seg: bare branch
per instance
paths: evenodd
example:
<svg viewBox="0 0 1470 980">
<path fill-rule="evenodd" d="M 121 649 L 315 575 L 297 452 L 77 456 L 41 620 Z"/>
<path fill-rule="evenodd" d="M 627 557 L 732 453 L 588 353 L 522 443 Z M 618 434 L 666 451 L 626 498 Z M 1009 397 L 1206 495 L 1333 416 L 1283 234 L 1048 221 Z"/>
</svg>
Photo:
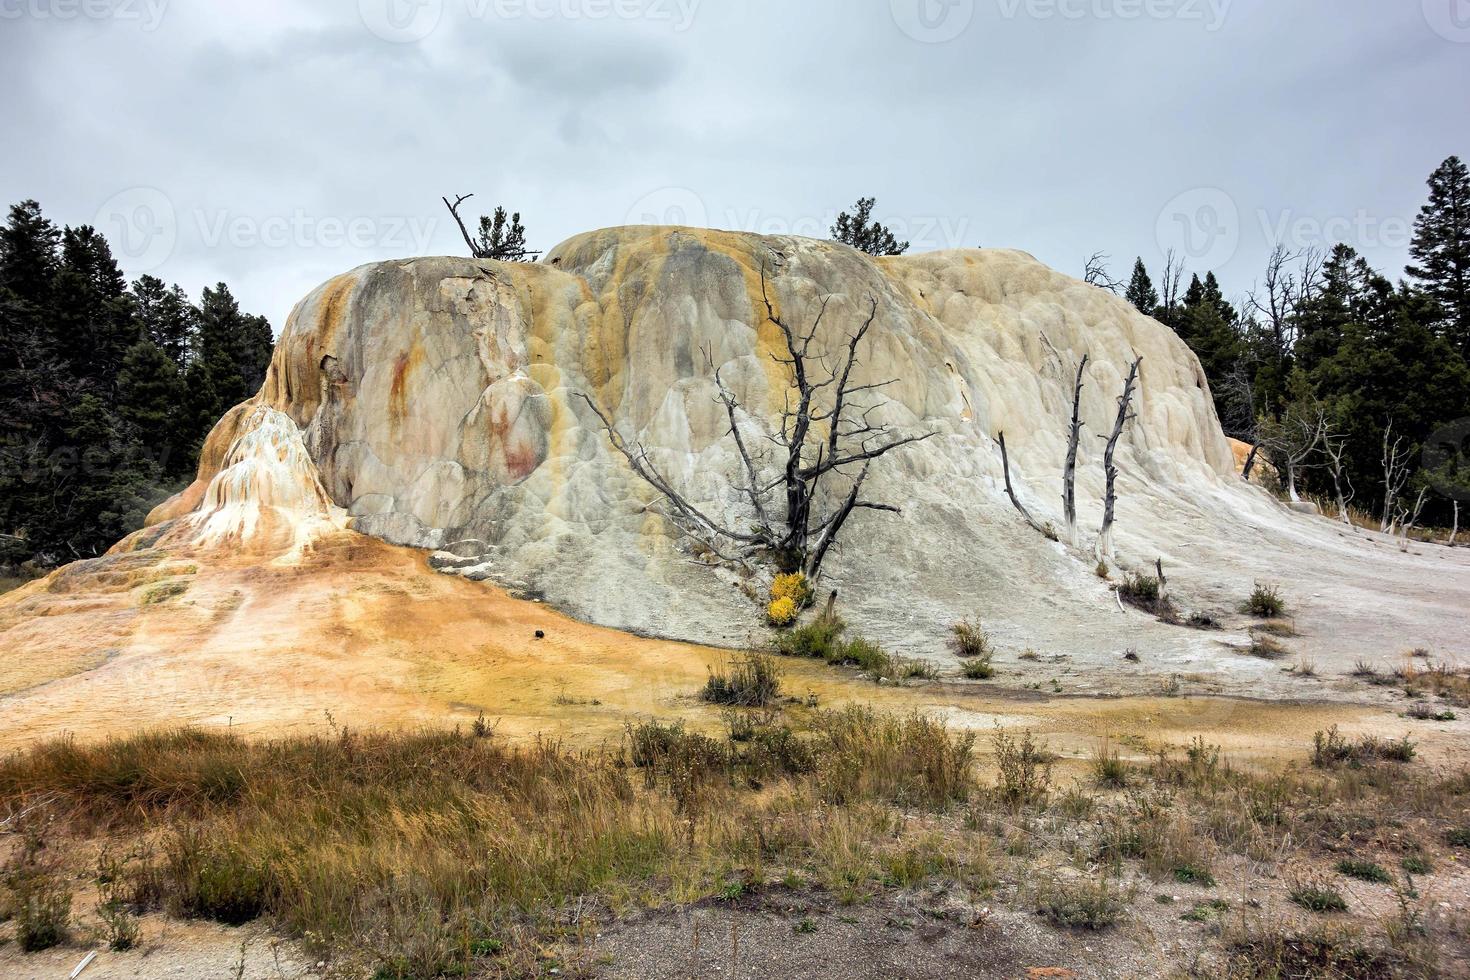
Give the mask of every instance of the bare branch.
<svg viewBox="0 0 1470 980">
<path fill-rule="evenodd" d="M 1057 539 L 1055 532 L 1050 527 L 1041 525 L 1024 506 L 1019 500 L 1014 490 L 1011 480 L 1009 462 L 1004 433 L 1000 432 L 997 439 L 1002 454 L 1005 485 L 1006 491 L 1013 505 L 1031 527 L 1052 541 Z"/>
</svg>

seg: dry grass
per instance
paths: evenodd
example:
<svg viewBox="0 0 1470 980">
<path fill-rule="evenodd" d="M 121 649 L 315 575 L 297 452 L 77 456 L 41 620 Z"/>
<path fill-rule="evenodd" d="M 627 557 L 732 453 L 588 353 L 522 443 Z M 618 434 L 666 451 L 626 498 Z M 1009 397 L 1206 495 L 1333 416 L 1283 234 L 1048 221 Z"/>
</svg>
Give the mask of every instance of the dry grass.
<svg viewBox="0 0 1470 980">
<path fill-rule="evenodd" d="M 111 883 L 101 899 L 117 924 L 100 935 L 126 943 L 132 918 L 146 909 L 235 923 L 261 917 L 345 971 L 377 976 L 522 975 L 538 971 L 537 951 L 566 938 L 568 904 L 610 911 L 729 897 L 773 881 L 819 888 L 847 903 L 937 877 L 979 896 L 1014 895 L 1058 927 L 1100 929 L 1123 919 L 1141 876 L 1209 889 L 1227 860 L 1248 859 L 1283 900 L 1320 904 L 1301 885 L 1330 891 L 1346 854 L 1359 878 L 1398 866 L 1428 875 L 1469 845 L 1470 773 L 1444 777 L 1394 760 L 1412 756 L 1412 744 L 1323 732 L 1318 752 L 1325 764 L 1264 773 L 1234 768 L 1204 739 L 1126 767 L 1105 742 L 1093 763 L 1100 793 L 1085 783 L 1053 791 L 1053 755 L 1028 733 L 995 732 L 988 756 L 996 771 L 993 783 L 976 779 L 976 739 L 923 716 L 892 716 L 855 706 L 841 711 L 731 709 L 719 736 L 647 720 L 630 724 L 622 741 L 598 751 L 573 751 L 549 741 L 507 746 L 487 728 L 476 732 L 358 733 L 259 741 L 185 729 L 89 745 L 56 740 L 0 762 L 0 814 L 32 813 L 54 846 L 34 849 L 60 864 L 13 864 L 0 903 L 13 910 L 26 895 L 49 897 L 51 921 L 62 921 L 70 883 L 91 872 Z M 1370 941 L 1255 929 L 1201 935 L 1244 976 L 1272 976 L 1270 964 L 1381 962 L 1444 941 L 1443 928 L 1408 905 Z M 79 845 L 106 840 L 110 856 L 94 870 Z M 1380 828 L 1392 825 L 1402 845 L 1385 843 Z"/>
</svg>

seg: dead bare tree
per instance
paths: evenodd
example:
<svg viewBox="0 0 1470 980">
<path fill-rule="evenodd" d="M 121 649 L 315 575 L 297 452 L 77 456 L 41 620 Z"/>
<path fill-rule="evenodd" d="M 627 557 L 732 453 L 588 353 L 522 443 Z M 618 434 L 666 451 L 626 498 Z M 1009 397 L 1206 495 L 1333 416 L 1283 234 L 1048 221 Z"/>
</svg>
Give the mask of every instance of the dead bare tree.
<svg viewBox="0 0 1470 980">
<path fill-rule="evenodd" d="M 1029 511 L 1019 500 L 1012 485 L 1009 462 L 1004 433 L 998 435 L 997 441 L 1002 454 L 1005 489 L 1013 505 L 1031 527 L 1049 539 L 1055 541 L 1057 537 L 1056 533 L 1050 524 L 1044 525 L 1037 521 Z"/>
<path fill-rule="evenodd" d="M 1115 517 L 1117 468 L 1115 458 L 1116 450 L 1127 422 L 1136 416 L 1129 411 L 1142 360 L 1141 355 L 1133 361 L 1122 392 L 1118 399 L 1118 411 L 1112 433 L 1107 439 L 1104 457 L 1106 488 L 1104 499 L 1104 514 L 1095 555 L 1102 561 L 1111 561 L 1114 556 L 1112 532 Z"/>
<path fill-rule="evenodd" d="M 1107 290 L 1115 294 L 1119 293 L 1124 287 L 1124 283 L 1112 277 L 1108 267 L 1110 255 L 1102 252 L 1095 252 L 1087 259 L 1084 272 L 1084 281 L 1091 285 Z"/>
<path fill-rule="evenodd" d="M 1080 418 L 1080 401 L 1084 374 L 1088 361 L 1088 355 L 1084 354 L 1079 364 L 1075 381 L 1072 413 L 1068 433 L 1068 445 L 1064 471 L 1063 507 L 1067 544 L 1071 547 L 1077 547 L 1077 526 L 1075 492 L 1076 460 L 1083 423 Z"/>
<path fill-rule="evenodd" d="M 1248 483 L 1261 451 L 1259 432 L 1260 421 L 1256 408 L 1255 386 L 1250 371 L 1250 364 L 1244 359 L 1239 359 L 1232 365 L 1230 371 L 1215 384 L 1226 407 L 1221 417 L 1222 426 L 1228 436 L 1250 443 L 1251 449 L 1242 467 L 1241 478 Z"/>
<path fill-rule="evenodd" d="M 1320 445 L 1329 428 L 1329 418 L 1325 407 L 1315 400 L 1294 402 L 1279 420 L 1267 418 L 1261 423 L 1261 444 L 1270 454 L 1285 484 L 1288 499 L 1293 503 L 1302 502 L 1296 487 L 1298 474 Z"/>
<path fill-rule="evenodd" d="M 1351 480 L 1345 469 L 1346 459 L 1347 438 L 1329 429 L 1323 436 L 1323 452 L 1327 460 L 1327 468 L 1333 483 L 1335 499 L 1339 520 L 1348 526 L 1352 526 L 1348 508 L 1355 495 Z"/>
<path fill-rule="evenodd" d="M 1411 510 L 1408 506 L 1400 505 L 1397 518 L 1402 532 L 1400 550 L 1407 552 L 1409 548 L 1410 533 L 1418 524 L 1430 488 L 1426 485 L 1420 488 L 1414 505 Z"/>
<path fill-rule="evenodd" d="M 1166 254 L 1166 261 L 1161 281 L 1159 285 L 1160 304 L 1165 311 L 1172 312 L 1179 303 L 1182 296 L 1182 284 L 1185 267 L 1183 258 L 1178 255 L 1175 249 L 1171 248 Z"/>
<path fill-rule="evenodd" d="M 743 557 L 764 556 L 782 571 L 802 571 L 816 581 L 824 561 L 853 512 L 862 509 L 901 514 L 899 507 L 862 498 L 862 489 L 874 462 L 897 448 L 931 438 L 932 432 L 909 436 L 896 436 L 889 425 L 872 420 L 882 403 L 859 405 L 854 398 L 895 384 L 898 379 L 862 384 L 852 383 L 859 347 L 878 318 L 878 300 L 870 298 L 864 322 L 845 339 L 836 369 L 827 368 L 825 356 L 811 349 L 833 298 L 826 297 L 808 329 L 797 330 L 777 313 L 769 295 L 766 269 L 762 267 L 761 287 L 767 320 L 780 330 L 786 355 L 774 354 L 772 358 L 791 371 L 779 433 L 764 437 L 777 447 L 779 475 L 762 474 L 764 460 L 752 453 L 741 430 L 742 415 L 758 426 L 758 419 L 743 407 L 706 354 L 743 468 L 742 494 L 754 515 L 750 528 L 743 532 L 713 519 L 682 496 L 654 465 L 644 445 L 628 442 L 617 432 L 608 415 L 586 394 L 580 395 L 598 417 L 611 442 L 637 474 L 673 505 L 673 521 L 683 532 L 725 558 L 718 541 L 734 543 Z M 824 479 L 833 473 L 846 477 L 848 484 L 824 514 L 817 514 Z M 785 501 L 780 520 L 772 520 L 772 496 Z"/>
<path fill-rule="evenodd" d="M 1381 529 L 1382 533 L 1392 533 L 1398 522 L 1397 503 L 1409 476 L 1409 464 L 1412 454 L 1412 447 L 1406 444 L 1404 436 L 1393 436 L 1394 420 L 1390 418 L 1384 431 L 1382 458 L 1385 493 Z"/>
<path fill-rule="evenodd" d="M 1251 289 L 1242 308 L 1257 314 L 1277 369 L 1281 368 L 1293 350 L 1297 337 L 1297 317 L 1304 304 L 1313 297 L 1320 286 L 1323 257 L 1320 249 L 1310 248 L 1295 253 L 1280 242 L 1273 249 L 1268 259 L 1261 289 Z"/>
</svg>

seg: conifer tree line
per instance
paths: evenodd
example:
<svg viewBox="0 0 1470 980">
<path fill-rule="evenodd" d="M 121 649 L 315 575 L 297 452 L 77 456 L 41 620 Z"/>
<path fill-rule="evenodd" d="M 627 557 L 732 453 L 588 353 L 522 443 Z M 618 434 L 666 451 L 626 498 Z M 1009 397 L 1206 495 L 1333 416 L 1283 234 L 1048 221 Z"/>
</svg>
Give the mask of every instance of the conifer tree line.
<svg viewBox="0 0 1470 980">
<path fill-rule="evenodd" d="M 272 351 L 273 332 L 267 319 L 243 313 L 225 283 L 204 290 L 197 306 L 180 287 L 147 275 L 127 284 L 104 236 L 90 226 L 56 227 L 33 199 L 13 205 L 0 232 L 0 406 L 5 422 L 0 438 L 0 566 L 32 562 L 42 567 L 96 555 L 141 524 L 149 509 L 192 479 L 203 438 L 226 410 L 253 394 L 262 383 Z"/>
<path fill-rule="evenodd" d="M 1274 248 L 1260 282 L 1242 301 L 1227 301 L 1214 274 L 1193 277 L 1181 293 L 1180 266 L 1171 255 L 1157 287 L 1141 259 L 1136 262 L 1124 296 L 1136 307 L 1171 327 L 1200 358 L 1226 434 L 1260 447 L 1291 495 L 1308 492 L 1372 513 L 1387 530 L 1418 513 L 1423 520 L 1447 527 L 1454 518 L 1452 487 L 1470 491 L 1470 465 L 1464 445 L 1442 447 L 1428 457 L 1443 460 L 1433 473 L 1422 465 L 1426 441 L 1470 414 L 1470 172 L 1459 157 L 1450 157 L 1429 178 L 1429 197 L 1417 217 L 1405 280 L 1394 285 L 1346 243 L 1327 250 Z M 1400 486 L 1386 485 L 1385 459 L 1394 454 L 1408 465 Z"/>
</svg>

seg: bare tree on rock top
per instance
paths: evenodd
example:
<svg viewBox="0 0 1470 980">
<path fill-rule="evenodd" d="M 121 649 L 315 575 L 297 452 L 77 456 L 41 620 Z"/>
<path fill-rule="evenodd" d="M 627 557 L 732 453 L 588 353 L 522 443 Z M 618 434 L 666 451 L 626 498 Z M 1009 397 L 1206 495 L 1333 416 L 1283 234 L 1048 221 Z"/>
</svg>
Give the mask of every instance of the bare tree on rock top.
<svg viewBox="0 0 1470 980">
<path fill-rule="evenodd" d="M 1119 293 L 1124 287 L 1122 282 L 1111 275 L 1109 267 L 1110 256 L 1102 252 L 1095 252 L 1087 259 L 1084 272 L 1084 281 L 1089 284 L 1106 290 L 1115 294 Z"/>
<path fill-rule="evenodd" d="M 853 213 L 841 212 L 830 232 L 833 240 L 850 246 L 871 255 L 882 256 L 900 255 L 907 251 L 910 245 L 908 241 L 899 241 L 890 229 L 870 219 L 877 199 L 870 197 L 859 199 Z"/>
<path fill-rule="evenodd" d="M 790 372 L 778 433 L 766 433 L 758 415 L 744 407 L 705 352 L 743 469 L 738 489 L 750 509 L 750 523 L 741 530 L 713 518 L 687 499 L 657 467 L 644 445 L 626 440 L 617 430 L 607 412 L 584 393 L 580 396 L 597 416 L 612 445 L 625 457 L 633 471 L 668 501 L 672 509 L 670 519 L 684 533 L 725 559 L 761 557 L 785 572 L 802 571 L 815 580 L 850 517 L 857 509 L 901 513 L 897 506 L 864 498 L 862 490 L 874 464 L 891 451 L 932 437 L 932 431 L 903 437 L 873 417 L 885 402 L 863 403 L 866 396 L 897 382 L 853 383 L 860 345 L 878 319 L 878 300 L 870 296 L 865 317 L 836 352 L 813 351 L 816 335 L 828 313 L 832 297 L 825 298 L 808 328 L 798 328 L 777 312 L 769 296 L 766 270 L 762 268 L 761 287 L 766 319 L 780 330 L 785 351 L 771 356 Z M 751 451 L 759 439 L 775 445 L 774 459 Z M 829 482 L 837 484 L 835 493 L 825 491 Z"/>
<path fill-rule="evenodd" d="M 460 206 L 474 194 L 458 195 L 452 204 L 447 197 L 441 198 L 455 220 L 466 244 L 475 258 L 517 262 L 534 260 L 540 253 L 526 249 L 525 232 L 519 211 L 509 215 L 504 207 L 497 206 L 493 216 L 480 216 L 478 234 L 471 235 L 459 213 Z"/>
</svg>

